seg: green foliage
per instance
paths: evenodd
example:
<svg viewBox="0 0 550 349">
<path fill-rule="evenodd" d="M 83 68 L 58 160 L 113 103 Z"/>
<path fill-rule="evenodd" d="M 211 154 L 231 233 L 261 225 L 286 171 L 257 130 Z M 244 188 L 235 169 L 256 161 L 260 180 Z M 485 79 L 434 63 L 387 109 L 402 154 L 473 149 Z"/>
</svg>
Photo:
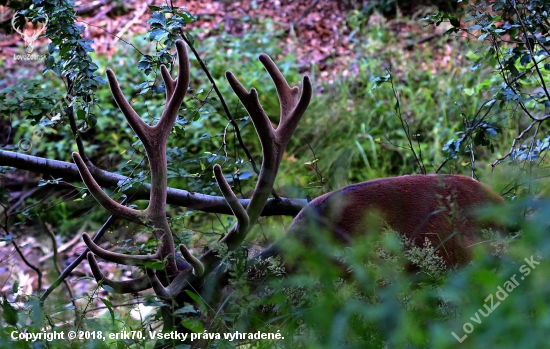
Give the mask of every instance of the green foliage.
<svg viewBox="0 0 550 349">
<path fill-rule="evenodd" d="M 541 159 L 548 148 L 548 137 L 545 132 L 538 132 L 546 129 L 545 122 L 548 117 L 547 107 L 550 103 L 550 93 L 547 87 L 548 72 L 550 67 L 545 61 L 548 57 L 548 35 L 550 28 L 546 19 L 550 6 L 546 1 L 489 1 L 476 4 L 470 4 L 463 13 L 463 24 L 455 16 L 440 13 L 423 18 L 429 23 L 438 25 L 447 19 L 453 24 L 446 34 L 464 32 L 478 40 L 482 45 L 475 50 L 474 59 L 471 71 L 475 72 L 485 64 L 496 69 L 493 77 L 478 85 L 474 93 L 479 97 L 487 100 L 475 115 L 465 115 L 465 130 L 457 134 L 462 137 L 448 141 L 446 149 L 452 157 L 460 153 L 468 153 L 473 152 L 472 144 L 486 146 L 494 153 L 495 137 L 501 130 L 508 120 L 529 121 L 514 141 L 510 151 L 493 162 L 497 164 L 506 159 L 515 164 L 527 162 L 532 166 Z M 489 118 L 498 121 L 486 123 Z M 532 136 L 531 140 L 527 141 L 528 134 Z M 496 114 L 501 117 L 495 119 Z M 522 142 L 516 147 L 518 141 Z"/>
<path fill-rule="evenodd" d="M 54 1 L 40 0 L 35 2 L 27 9 L 20 13 L 34 20 L 49 20 L 45 36 L 51 40 L 48 50 L 49 54 L 46 60 L 46 65 L 44 72 L 51 71 L 65 78 L 69 95 L 76 97 L 80 102 L 75 112 L 82 124 L 78 132 L 85 132 L 96 124 L 96 116 L 89 111 L 94 103 L 93 95 L 100 85 L 105 84 L 105 80 L 96 74 L 98 67 L 94 64 L 90 55 L 93 51 L 90 40 L 85 40 L 80 33 L 83 27 L 76 25 L 76 14 L 74 10 L 74 1 Z"/>
<path fill-rule="evenodd" d="M 386 347 L 429 348 L 454 348 L 461 343 L 472 348 L 498 347 L 513 348 L 522 345 L 544 346 L 549 314 L 547 306 L 549 286 L 545 280 L 550 271 L 547 263 L 550 241 L 543 228 L 543 220 L 524 225 L 522 234 L 509 238 L 490 231 L 485 233 L 486 241 L 474 249 L 474 259 L 469 266 L 456 270 L 446 270 L 441 261 L 441 253 L 428 243 L 422 249 L 398 238 L 395 232 L 371 233 L 357 238 L 351 246 L 343 249 L 331 240 L 329 232 L 315 230 L 316 240 L 312 240 L 314 246 L 303 246 L 290 243 L 287 254 L 294 255 L 299 268 L 286 277 L 265 281 L 265 274 L 254 274 L 260 282 L 255 284 L 234 282 L 231 295 L 233 302 L 226 306 L 226 314 L 235 314 L 225 322 L 237 326 L 224 331 L 253 332 L 259 330 L 268 334 L 279 329 L 285 338 L 275 345 L 286 348 L 382 348 Z M 343 272 L 327 261 L 336 258 L 354 272 L 344 280 L 334 277 Z M 492 213 L 501 216 L 504 212 L 517 212 L 530 203 L 524 202 Z M 276 343 L 258 340 L 253 346 L 260 348 L 272 348 Z M 539 206 L 539 214 L 545 215 L 550 206 L 546 203 Z"/>
</svg>

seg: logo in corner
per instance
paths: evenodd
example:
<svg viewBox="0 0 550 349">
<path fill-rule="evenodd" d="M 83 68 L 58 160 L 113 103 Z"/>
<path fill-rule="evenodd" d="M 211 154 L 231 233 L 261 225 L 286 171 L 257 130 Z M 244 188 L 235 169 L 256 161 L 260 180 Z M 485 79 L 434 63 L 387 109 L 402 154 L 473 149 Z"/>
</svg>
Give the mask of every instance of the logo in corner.
<svg viewBox="0 0 550 349">
<path fill-rule="evenodd" d="M 34 48 L 34 44 L 38 37 L 45 31 L 47 24 L 49 20 L 48 16 L 46 15 L 45 21 L 42 26 L 37 29 L 34 28 L 34 25 L 30 28 L 27 29 L 29 23 L 32 25 L 32 22 L 27 22 L 25 24 L 21 29 L 18 28 L 16 22 L 20 12 L 16 12 L 12 18 L 11 23 L 14 30 L 21 35 L 24 41 L 25 51 L 29 54 L 33 53 Z"/>
</svg>

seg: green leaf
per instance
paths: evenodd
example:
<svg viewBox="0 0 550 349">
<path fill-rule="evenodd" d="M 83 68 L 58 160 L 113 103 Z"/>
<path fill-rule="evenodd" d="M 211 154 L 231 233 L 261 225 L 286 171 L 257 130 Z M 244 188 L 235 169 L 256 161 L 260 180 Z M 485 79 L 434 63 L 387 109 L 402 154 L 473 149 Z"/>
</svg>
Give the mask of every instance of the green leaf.
<svg viewBox="0 0 550 349">
<path fill-rule="evenodd" d="M 107 81 L 99 76 L 94 76 L 93 80 L 96 81 L 101 84 L 106 84 L 107 82 Z"/>
<path fill-rule="evenodd" d="M 496 129 L 490 127 L 485 129 L 486 133 L 491 137 L 493 137 L 497 136 L 497 132 Z"/>
<path fill-rule="evenodd" d="M 88 123 L 88 128 L 93 128 L 97 123 L 97 118 L 93 115 L 89 115 L 87 119 L 86 118 L 87 125 Z"/>
<path fill-rule="evenodd" d="M 485 133 L 482 131 L 477 131 L 474 137 L 474 143 L 475 145 L 479 145 L 483 144 L 485 137 Z"/>
<path fill-rule="evenodd" d="M 189 290 L 185 290 L 185 291 L 190 298 L 194 301 L 196 305 L 200 307 L 203 313 L 206 313 L 207 311 L 207 307 L 202 298 L 193 292 Z"/>
<path fill-rule="evenodd" d="M 78 278 L 74 281 L 90 280 L 91 281 L 96 280 L 92 277 L 88 276 L 83 276 Z"/>
<path fill-rule="evenodd" d="M 116 293 L 114 289 L 110 286 L 109 285 L 101 284 L 102 288 L 106 290 L 107 292 L 112 293 Z"/>
<path fill-rule="evenodd" d="M 31 302 L 32 306 L 30 312 L 30 317 L 32 321 L 33 326 L 38 329 L 42 328 L 42 327 L 44 320 L 44 315 L 43 310 L 41 306 L 38 301 L 39 300 L 35 300 Z"/>
<path fill-rule="evenodd" d="M 173 314 L 174 315 L 192 313 L 197 313 L 197 312 L 192 305 L 185 305 L 185 306 L 181 308 L 176 310 Z"/>
<path fill-rule="evenodd" d="M 389 74 L 381 77 L 377 77 L 372 80 L 374 82 L 374 86 L 370 89 L 372 90 L 374 90 L 378 87 L 384 83 L 385 83 L 389 82 L 391 78 L 391 74 Z"/>
<path fill-rule="evenodd" d="M 166 38 L 168 36 L 168 32 L 167 32 L 163 29 L 158 28 L 151 31 L 148 36 L 150 41 L 157 41 L 159 42 Z"/>
<path fill-rule="evenodd" d="M 71 50 L 72 46 L 70 45 L 63 45 L 63 46 L 59 52 L 60 57 L 61 56 L 65 56 L 64 55 Z"/>
<path fill-rule="evenodd" d="M 151 68 L 151 61 L 152 57 L 147 55 L 140 59 L 140 60 L 138 63 L 138 69 L 144 70 L 147 69 Z"/>
<path fill-rule="evenodd" d="M 86 117 L 86 112 L 84 110 L 80 109 L 77 112 L 77 119 L 80 120 L 84 120 Z"/>
<path fill-rule="evenodd" d="M 16 326 L 17 325 L 18 317 L 18 313 L 8 301 L 5 295 L 3 297 L 2 307 L 4 315 L 4 318 L 7 324 L 12 326 Z"/>
<path fill-rule="evenodd" d="M 531 63 L 531 57 L 533 57 L 529 54 L 526 54 L 522 56 L 520 60 L 520 64 L 523 66 L 526 66 L 530 61 Z"/>
<path fill-rule="evenodd" d="M 154 24 L 159 24 L 163 26 L 165 25 L 166 21 L 165 15 L 163 13 L 159 12 L 154 12 L 151 17 L 147 22 L 147 23 Z"/>
<path fill-rule="evenodd" d="M 194 39 L 193 35 L 189 34 L 188 32 L 186 35 L 186 37 L 192 47 L 194 44 Z"/>
<path fill-rule="evenodd" d="M 18 292 L 19 286 L 19 281 L 17 280 L 13 283 L 12 288 L 12 293 L 16 294 Z"/>
<path fill-rule="evenodd" d="M 159 301 L 154 297 L 148 297 L 144 300 L 143 305 L 146 306 L 151 306 L 160 307 L 165 306 L 165 304 Z"/>
<path fill-rule="evenodd" d="M 151 261 L 146 261 L 144 264 L 144 266 L 152 269 L 159 270 L 164 270 L 165 266 L 164 265 L 161 261 L 155 260 Z"/>
<path fill-rule="evenodd" d="M 108 300 L 104 298 L 100 298 L 100 299 L 107 308 L 110 314 L 112 320 L 114 323 L 115 317 L 114 312 L 112 308 L 112 303 Z"/>
<path fill-rule="evenodd" d="M 11 243 L 13 240 L 13 236 L 10 234 L 7 235 L 2 238 L 0 238 L 0 241 L 3 241 L 7 243 Z"/>
<path fill-rule="evenodd" d="M 254 173 L 249 171 L 245 171 L 237 175 L 240 180 L 246 180 L 252 178 L 254 175 Z"/>
<path fill-rule="evenodd" d="M 192 331 L 196 333 L 203 332 L 204 330 L 204 325 L 199 321 L 195 319 L 184 319 L 181 323 L 181 325 Z"/>
<path fill-rule="evenodd" d="M 451 25 L 452 25 L 457 28 L 459 28 L 461 24 L 459 19 L 458 19 L 455 17 L 451 17 L 450 20 Z"/>
</svg>

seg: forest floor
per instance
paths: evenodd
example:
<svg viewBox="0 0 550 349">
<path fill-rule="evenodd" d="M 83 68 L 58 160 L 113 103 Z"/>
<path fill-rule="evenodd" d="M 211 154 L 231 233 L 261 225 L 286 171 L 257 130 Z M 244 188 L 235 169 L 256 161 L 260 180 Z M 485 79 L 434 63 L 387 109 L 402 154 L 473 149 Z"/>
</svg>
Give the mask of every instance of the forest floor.
<svg viewBox="0 0 550 349">
<path fill-rule="evenodd" d="M 349 64 L 349 60 L 354 58 L 356 41 L 351 39 L 359 34 L 351 30 L 347 24 L 350 14 L 355 12 L 359 17 L 364 16 L 361 10 L 369 1 L 332 1 L 322 0 L 300 1 L 283 0 L 277 1 L 200 1 L 196 0 L 186 1 L 173 1 L 173 6 L 180 6 L 195 16 L 197 20 L 186 27 L 188 31 L 200 28 L 198 40 L 224 32 L 237 38 L 241 37 L 251 30 L 261 31 L 267 20 L 275 27 L 275 31 L 282 33 L 281 46 L 283 55 L 291 52 L 298 58 L 301 72 L 308 71 L 313 63 L 322 72 L 321 76 L 326 78 L 329 71 L 340 71 Z M 148 6 L 161 4 L 157 1 L 145 1 L 127 0 L 123 2 L 110 0 L 97 0 L 93 1 L 76 1 L 76 9 L 80 23 L 84 28 L 83 36 L 89 40 L 94 40 L 92 46 L 99 55 L 111 56 L 118 51 L 121 40 L 128 40 L 136 35 L 145 33 L 149 27 L 148 20 L 151 12 Z M 405 20 L 399 15 L 392 19 L 388 19 L 376 14 L 370 15 L 364 24 L 375 25 L 385 21 L 405 50 L 417 45 L 423 45 L 434 38 L 441 37 L 442 28 L 433 27 L 427 30 L 418 25 L 419 18 L 437 9 L 426 7 L 413 8 L 409 18 Z M 24 54 L 23 41 L 20 34 L 14 33 L 5 34 L 0 32 L 0 57 L 4 77 L 0 79 L 0 88 L 10 86 L 13 82 L 10 77 L 24 74 L 30 76 L 43 68 L 43 64 L 38 64 L 34 61 L 15 60 L 16 55 Z M 47 39 L 40 38 L 36 41 L 34 53 L 42 54 L 47 52 Z M 6 20 L 13 17 L 13 11 L 5 10 L 0 6 L 0 20 Z"/>
</svg>

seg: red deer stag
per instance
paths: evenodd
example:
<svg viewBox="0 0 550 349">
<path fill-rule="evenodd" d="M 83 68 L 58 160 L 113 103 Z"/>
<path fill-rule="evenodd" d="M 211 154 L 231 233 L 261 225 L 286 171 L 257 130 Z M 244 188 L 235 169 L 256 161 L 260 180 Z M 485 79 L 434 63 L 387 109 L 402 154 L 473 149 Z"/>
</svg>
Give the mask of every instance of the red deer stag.
<svg viewBox="0 0 550 349">
<path fill-rule="evenodd" d="M 475 217 L 475 209 L 487 205 L 504 203 L 503 198 L 483 184 L 468 177 L 457 175 L 435 175 L 409 175 L 397 177 L 376 179 L 351 185 L 323 195 L 311 201 L 305 208 L 301 210 L 287 230 L 286 236 L 292 236 L 307 245 L 313 245 L 309 240 L 315 237 L 311 229 L 324 229 L 332 232 L 336 240 L 347 243 L 355 236 L 368 232 L 370 227 L 365 226 L 368 212 L 380 215 L 381 220 L 417 246 L 423 246 L 425 239 L 429 239 L 432 246 L 440 249 L 440 255 L 447 266 L 462 265 L 471 259 L 471 246 L 478 242 L 482 227 L 493 226 L 480 224 Z M 284 237 L 258 255 L 263 259 L 280 254 Z"/>
<path fill-rule="evenodd" d="M 151 187 L 149 204 L 145 210 L 136 210 L 117 203 L 102 191 L 78 153 L 74 153 L 73 157 L 83 181 L 96 200 L 113 215 L 151 228 L 155 237 L 159 242 L 156 253 L 149 255 L 129 255 L 111 252 L 96 245 L 86 233 L 83 238 L 90 251 L 87 257 L 96 280 L 120 293 L 134 293 L 152 288 L 158 297 L 166 301 L 164 315 L 165 331 L 177 328 L 171 313 L 180 302 L 173 302 L 190 284 L 198 290 L 205 279 L 222 261 L 211 248 L 197 259 L 184 245 L 178 246 L 182 256 L 190 264 L 178 268 L 173 237 L 166 217 L 167 175 L 166 141 L 171 131 L 189 84 L 189 63 L 184 43 L 179 40 L 176 44 L 179 64 L 179 77 L 174 81 L 165 66 L 161 66 L 161 73 L 166 89 L 166 105 L 156 126 L 145 124 L 124 97 L 114 73 L 108 69 L 107 76 L 114 99 L 133 130 L 142 142 L 146 151 L 151 173 Z M 466 213 L 456 225 L 449 218 L 449 212 L 442 212 L 437 202 L 452 197 L 460 212 L 483 204 L 503 201 L 500 197 L 482 184 L 465 177 L 448 175 L 443 176 L 429 175 L 378 179 L 346 187 L 313 200 L 299 213 L 289 230 L 289 234 L 302 234 L 305 242 L 309 236 L 302 232 L 310 212 L 327 220 L 324 224 L 336 233 L 342 241 L 362 231 L 360 224 L 365 210 L 376 208 L 393 228 L 410 237 L 432 232 L 439 233 L 438 243 L 450 237 L 456 229 L 466 238 L 453 237 L 444 243 L 449 256 L 445 258 L 448 263 L 461 263 L 469 258 L 467 246 L 473 242 L 478 231 L 474 219 Z M 301 95 L 298 87 L 291 88 L 272 60 L 263 53 L 259 58 L 275 84 L 280 104 L 280 122 L 278 128 L 273 128 L 270 119 L 263 109 L 254 88 L 248 92 L 230 71 L 226 73 L 229 84 L 248 112 L 261 142 L 263 158 L 260 174 L 248 206 L 244 208 L 225 179 L 219 165 L 214 165 L 214 175 L 221 191 L 236 218 L 237 222 L 221 241 L 231 251 L 239 247 L 259 217 L 273 187 L 283 153 L 310 101 L 312 90 L 310 79 L 304 76 Z M 144 267 L 144 275 L 134 280 L 118 281 L 107 279 L 98 267 L 95 255 L 113 263 Z M 275 253 L 278 245 L 274 245 L 264 256 Z"/>
</svg>

